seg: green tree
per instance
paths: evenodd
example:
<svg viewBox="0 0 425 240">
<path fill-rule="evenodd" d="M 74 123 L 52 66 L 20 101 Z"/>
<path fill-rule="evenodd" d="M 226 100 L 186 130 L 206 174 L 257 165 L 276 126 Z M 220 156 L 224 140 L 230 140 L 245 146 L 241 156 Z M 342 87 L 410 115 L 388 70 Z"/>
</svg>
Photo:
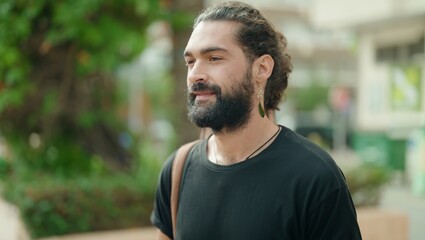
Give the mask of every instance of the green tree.
<svg viewBox="0 0 425 240">
<path fill-rule="evenodd" d="M 145 30 L 150 23 L 164 16 L 160 0 L 60 0 L 56 1 L 44 0 L 2 0 L 0 4 L 0 131 L 15 155 L 24 160 L 32 167 L 59 169 L 66 174 L 75 171 L 88 171 L 92 163 L 86 159 L 103 159 L 113 167 L 124 168 L 130 165 L 130 154 L 120 143 L 119 138 L 120 132 L 125 130 L 123 119 L 118 117 L 117 110 L 119 99 L 114 72 L 120 64 L 135 57 L 145 46 Z"/>
</svg>

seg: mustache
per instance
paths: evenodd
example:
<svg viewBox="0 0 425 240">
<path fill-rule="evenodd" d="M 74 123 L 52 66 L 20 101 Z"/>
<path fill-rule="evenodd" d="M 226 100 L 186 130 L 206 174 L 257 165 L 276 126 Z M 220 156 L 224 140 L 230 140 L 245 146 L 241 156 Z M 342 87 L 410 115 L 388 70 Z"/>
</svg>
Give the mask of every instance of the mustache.
<svg viewBox="0 0 425 240">
<path fill-rule="evenodd" d="M 221 88 L 217 85 L 213 84 L 209 84 L 205 82 L 197 82 L 191 86 L 189 90 L 189 94 L 192 95 L 192 92 L 201 91 L 207 91 L 212 92 L 217 95 L 221 94 Z"/>
</svg>

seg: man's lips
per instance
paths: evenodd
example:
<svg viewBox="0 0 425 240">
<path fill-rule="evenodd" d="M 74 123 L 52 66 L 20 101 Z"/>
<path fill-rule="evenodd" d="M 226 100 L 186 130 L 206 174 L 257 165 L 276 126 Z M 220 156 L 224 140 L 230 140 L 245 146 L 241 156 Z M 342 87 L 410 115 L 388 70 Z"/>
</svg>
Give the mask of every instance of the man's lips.
<svg viewBox="0 0 425 240">
<path fill-rule="evenodd" d="M 215 95 L 215 93 L 211 91 L 196 91 L 191 93 L 195 96 L 196 100 L 200 100 L 207 99 Z"/>
</svg>

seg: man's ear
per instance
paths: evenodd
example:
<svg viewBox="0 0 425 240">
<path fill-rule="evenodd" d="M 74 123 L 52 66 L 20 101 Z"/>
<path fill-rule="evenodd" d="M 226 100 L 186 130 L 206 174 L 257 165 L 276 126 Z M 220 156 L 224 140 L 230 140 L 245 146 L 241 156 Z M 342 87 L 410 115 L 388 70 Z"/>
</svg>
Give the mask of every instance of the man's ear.
<svg viewBox="0 0 425 240">
<path fill-rule="evenodd" d="M 270 55 L 266 54 L 255 60 L 254 65 L 255 68 L 253 73 L 257 83 L 261 85 L 266 83 L 267 79 L 271 76 L 273 69 L 274 65 L 274 61 L 272 57 Z"/>
</svg>

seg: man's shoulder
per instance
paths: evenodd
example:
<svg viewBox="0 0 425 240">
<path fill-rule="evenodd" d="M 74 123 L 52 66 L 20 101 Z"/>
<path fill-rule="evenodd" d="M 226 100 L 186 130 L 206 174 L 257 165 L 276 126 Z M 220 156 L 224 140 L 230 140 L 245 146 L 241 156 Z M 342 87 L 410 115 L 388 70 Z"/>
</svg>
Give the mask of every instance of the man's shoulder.
<svg viewBox="0 0 425 240">
<path fill-rule="evenodd" d="M 304 180 L 319 179 L 324 180 L 318 182 L 338 182 L 339 186 L 345 185 L 345 181 L 340 169 L 330 154 L 324 149 L 302 136 L 289 129 L 286 129 L 282 138 L 279 148 L 280 153 L 295 171 L 298 171 L 300 177 L 304 178 Z"/>
<path fill-rule="evenodd" d="M 200 156 L 202 154 L 202 150 L 206 140 L 198 140 L 193 142 L 195 143 L 189 150 L 189 151 L 186 156 L 187 159 L 185 160 L 188 160 L 194 157 Z M 162 167 L 162 172 L 164 172 L 168 174 L 171 174 L 172 168 L 177 152 L 181 147 L 181 146 L 180 146 L 171 153 L 165 161 Z M 183 146 L 184 145 L 186 144 L 181 145 Z"/>
<path fill-rule="evenodd" d="M 281 138 L 280 147 L 281 151 L 284 151 L 284 155 L 287 156 L 288 154 L 295 157 L 299 160 L 311 161 L 314 163 L 318 161 L 321 162 L 334 162 L 333 158 L 330 155 L 326 150 L 311 141 L 303 136 L 289 129 L 285 128 Z"/>
</svg>

